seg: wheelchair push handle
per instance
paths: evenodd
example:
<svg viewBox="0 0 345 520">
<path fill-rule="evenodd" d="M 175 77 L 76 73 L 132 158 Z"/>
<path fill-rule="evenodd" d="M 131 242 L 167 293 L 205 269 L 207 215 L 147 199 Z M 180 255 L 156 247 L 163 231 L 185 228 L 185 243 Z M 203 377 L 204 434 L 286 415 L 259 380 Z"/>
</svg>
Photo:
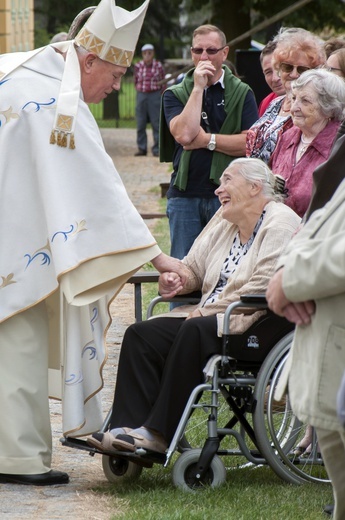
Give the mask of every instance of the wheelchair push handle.
<svg viewBox="0 0 345 520">
<path fill-rule="evenodd" d="M 241 302 L 245 303 L 262 304 L 267 304 L 266 298 L 265 294 L 247 294 L 241 296 Z"/>
</svg>

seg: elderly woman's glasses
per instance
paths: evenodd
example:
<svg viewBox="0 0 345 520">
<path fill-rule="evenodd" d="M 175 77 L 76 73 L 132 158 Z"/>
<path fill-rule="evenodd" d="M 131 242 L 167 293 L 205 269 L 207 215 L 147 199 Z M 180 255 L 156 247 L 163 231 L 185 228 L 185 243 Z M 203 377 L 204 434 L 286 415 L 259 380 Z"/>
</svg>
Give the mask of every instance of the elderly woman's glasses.
<svg viewBox="0 0 345 520">
<path fill-rule="evenodd" d="M 222 47 L 217 49 L 213 48 L 209 48 L 205 49 L 201 48 L 197 48 L 191 47 L 191 52 L 194 54 L 201 55 L 204 51 L 208 54 L 206 55 L 214 55 L 225 48 L 225 46 Z"/>
<path fill-rule="evenodd" d="M 295 69 L 299 75 L 300 75 L 308 70 L 310 70 L 310 67 L 300 66 L 295 66 L 291 64 L 282 62 L 280 65 L 280 71 L 284 72 L 285 73 L 290 73 Z"/>
<path fill-rule="evenodd" d="M 342 72 L 342 69 L 328 66 L 325 66 L 324 69 L 330 72 L 333 72 L 338 71 Z"/>
</svg>

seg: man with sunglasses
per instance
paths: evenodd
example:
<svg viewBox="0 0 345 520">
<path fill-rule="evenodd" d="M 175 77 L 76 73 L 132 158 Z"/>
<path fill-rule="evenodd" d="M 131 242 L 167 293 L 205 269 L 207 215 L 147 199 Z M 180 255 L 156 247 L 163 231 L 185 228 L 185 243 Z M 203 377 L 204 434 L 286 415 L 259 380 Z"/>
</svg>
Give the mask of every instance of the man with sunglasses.
<svg viewBox="0 0 345 520">
<path fill-rule="evenodd" d="M 162 162 L 173 162 L 173 171 L 168 192 L 167 212 L 169 219 L 171 242 L 171 255 L 177 258 L 184 258 L 196 238 L 219 207 L 219 202 L 214 192 L 219 183 L 219 178 L 222 172 L 235 157 L 245 156 L 246 130 L 259 118 L 254 95 L 250 88 L 232 73 L 224 63 L 229 51 L 224 33 L 217 27 L 212 25 L 203 25 L 194 30 L 191 51 L 194 68 L 189 71 L 182 82 L 167 89 L 163 95 L 160 131 L 160 158 Z"/>
</svg>

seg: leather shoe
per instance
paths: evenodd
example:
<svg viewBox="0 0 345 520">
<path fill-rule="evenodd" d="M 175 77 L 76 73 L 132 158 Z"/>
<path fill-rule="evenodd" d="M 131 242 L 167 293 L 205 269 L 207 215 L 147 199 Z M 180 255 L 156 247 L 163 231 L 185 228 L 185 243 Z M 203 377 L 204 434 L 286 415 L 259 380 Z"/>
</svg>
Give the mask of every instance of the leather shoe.
<svg viewBox="0 0 345 520">
<path fill-rule="evenodd" d="M 334 504 L 330 504 L 332 505 L 328 505 L 324 506 L 323 511 L 326 514 L 330 516 L 333 516 L 334 508 Z"/>
<path fill-rule="evenodd" d="M 147 152 L 143 150 L 140 150 L 133 155 L 135 156 L 146 156 L 147 154 Z"/>
<path fill-rule="evenodd" d="M 52 485 L 67 484 L 69 481 L 69 477 L 67 473 L 55 470 L 51 470 L 45 473 L 39 474 L 6 474 L 0 473 L 0 483 L 7 483 L 27 485 L 45 486 Z"/>
</svg>

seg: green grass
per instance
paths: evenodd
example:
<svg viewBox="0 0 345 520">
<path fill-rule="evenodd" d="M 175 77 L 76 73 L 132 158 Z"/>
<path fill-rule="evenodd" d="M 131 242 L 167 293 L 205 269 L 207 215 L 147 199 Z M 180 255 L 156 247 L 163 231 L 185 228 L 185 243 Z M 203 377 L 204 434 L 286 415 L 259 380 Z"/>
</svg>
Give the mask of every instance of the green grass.
<svg viewBox="0 0 345 520">
<path fill-rule="evenodd" d="M 153 234 L 160 248 L 164 253 L 169 254 L 170 252 L 170 236 L 168 220 L 167 218 L 158 218 L 154 229 Z M 142 299 L 143 319 L 146 319 L 146 314 L 147 308 L 151 300 L 158 295 L 158 284 L 155 283 L 143 284 Z M 156 306 L 154 314 L 168 311 L 169 304 L 165 303 L 161 303 Z M 166 198 L 162 199 L 159 199 L 159 213 L 165 213 L 166 209 Z M 155 269 L 151 263 L 149 263 L 144 266 L 144 270 L 154 271 Z M 152 189 L 156 191 L 156 188 Z"/>
<path fill-rule="evenodd" d="M 331 486 L 322 484 L 307 484 L 299 486 L 284 483 L 267 467 L 256 467 L 237 469 L 227 472 L 227 482 L 218 488 L 205 490 L 195 493 L 185 493 L 174 487 L 171 480 L 171 467 L 165 468 L 156 465 L 152 469 L 145 469 L 137 481 L 123 481 L 109 486 L 107 494 L 114 496 L 114 505 L 119 499 L 121 504 L 121 513 L 114 515 L 112 520 L 119 518 L 129 520 L 207 520 L 216 518 L 230 520 L 321 520 L 325 518 L 322 512 L 323 504 L 332 503 Z"/>
</svg>

